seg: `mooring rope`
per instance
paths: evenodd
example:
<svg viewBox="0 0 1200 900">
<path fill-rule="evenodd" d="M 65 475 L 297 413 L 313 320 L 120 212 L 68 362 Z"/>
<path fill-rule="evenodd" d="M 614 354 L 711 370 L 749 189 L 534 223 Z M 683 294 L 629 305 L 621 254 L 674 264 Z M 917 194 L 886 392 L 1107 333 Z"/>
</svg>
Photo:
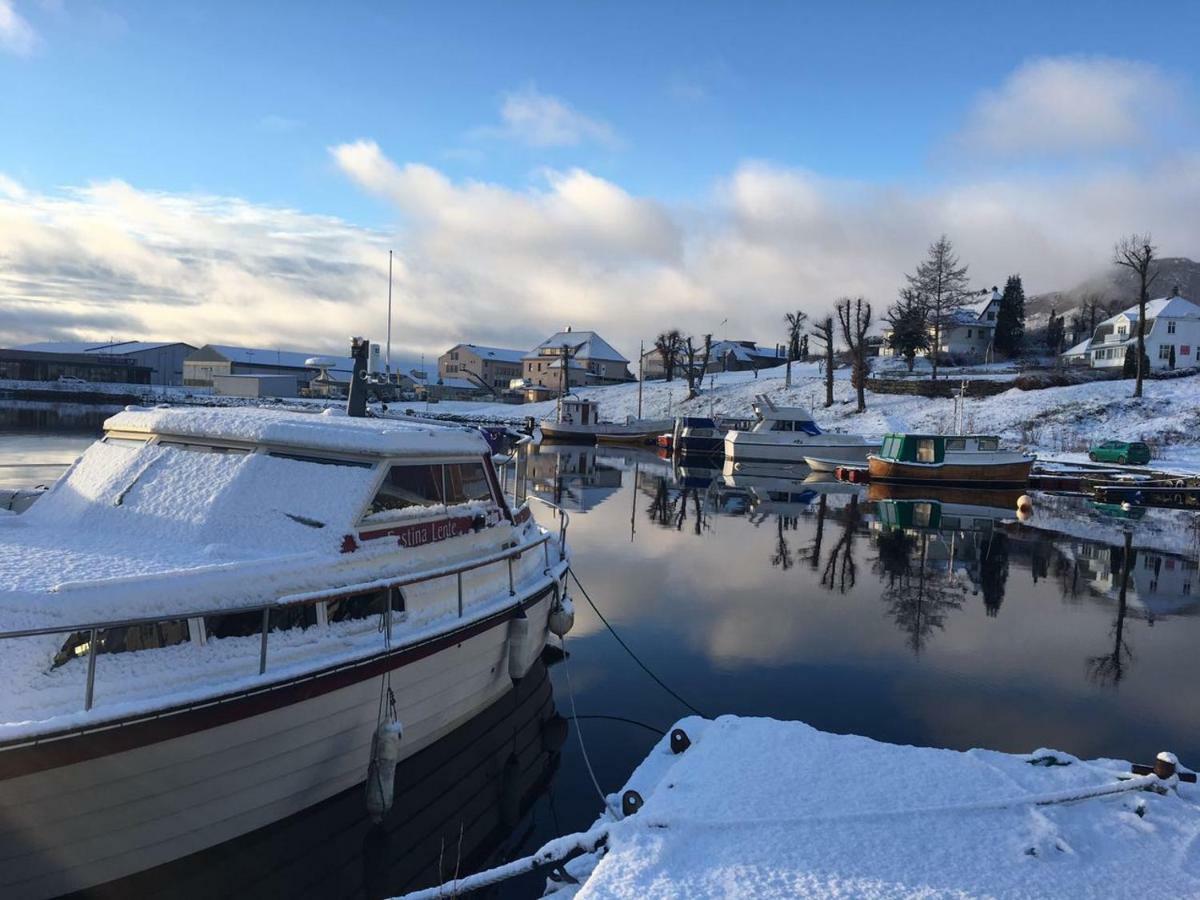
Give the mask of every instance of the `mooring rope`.
<svg viewBox="0 0 1200 900">
<path fill-rule="evenodd" d="M 704 713 L 671 688 L 647 666 L 620 636 L 598 608 L 572 568 L 568 571 L 590 606 L 608 630 L 626 652 L 642 669 L 645 673 L 669 694 L 689 710 L 695 714 L 704 718 L 711 718 Z"/>
<path fill-rule="evenodd" d="M 575 722 L 575 730 L 581 750 L 582 756 L 589 775 L 603 806 L 608 813 L 618 822 L 621 818 L 611 806 L 606 795 L 600 786 L 589 758 L 585 744 L 582 729 L 579 722 L 570 675 L 569 658 L 566 647 L 566 640 L 565 635 L 561 638 L 563 645 L 563 663 L 572 715 Z"/>
</svg>

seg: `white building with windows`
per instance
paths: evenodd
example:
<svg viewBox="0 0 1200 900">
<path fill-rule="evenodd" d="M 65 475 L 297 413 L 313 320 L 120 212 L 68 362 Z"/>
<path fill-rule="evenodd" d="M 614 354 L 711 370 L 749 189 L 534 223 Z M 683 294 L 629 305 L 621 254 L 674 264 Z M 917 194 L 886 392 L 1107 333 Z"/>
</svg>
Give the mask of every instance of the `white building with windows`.
<svg viewBox="0 0 1200 900">
<path fill-rule="evenodd" d="M 1152 300 L 1146 304 L 1145 347 L 1151 370 L 1171 369 L 1174 354 L 1174 368 L 1189 368 L 1198 365 L 1197 354 L 1200 344 L 1200 306 L 1180 296 L 1177 289 L 1171 296 Z M 1123 367 L 1128 346 L 1136 346 L 1139 311 L 1135 305 L 1099 323 L 1090 339 L 1073 347 L 1063 355 L 1067 362 L 1086 360 L 1092 368 Z"/>
<path fill-rule="evenodd" d="M 568 386 L 617 384 L 634 380 L 628 369 L 629 361 L 594 331 L 574 331 L 569 327 L 553 335 L 523 356 L 523 377 L 526 385 L 561 390 L 563 380 L 562 363 L 563 347 L 565 346 L 568 359 Z"/>
<path fill-rule="evenodd" d="M 940 354 L 965 359 L 987 360 L 992 352 L 997 317 L 1002 294 L 994 286 L 991 296 L 953 311 L 940 324 L 938 349 Z M 885 329 L 879 355 L 885 357 L 893 356 L 897 354 L 890 345 L 891 329 Z M 935 330 L 932 322 L 929 326 L 929 343 L 933 343 Z M 917 352 L 918 357 L 928 355 L 924 352 Z"/>
</svg>

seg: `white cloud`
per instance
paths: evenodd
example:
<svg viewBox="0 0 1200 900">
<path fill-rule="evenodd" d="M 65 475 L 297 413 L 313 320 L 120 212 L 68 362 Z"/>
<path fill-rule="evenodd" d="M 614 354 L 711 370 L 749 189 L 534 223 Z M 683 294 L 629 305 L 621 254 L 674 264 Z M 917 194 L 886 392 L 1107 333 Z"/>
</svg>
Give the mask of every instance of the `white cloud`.
<svg viewBox="0 0 1200 900">
<path fill-rule="evenodd" d="M 28 21 L 17 12 L 11 0 L 0 0 L 0 49 L 8 51 L 20 56 L 28 55 L 36 49 L 38 42 L 38 36 Z"/>
<path fill-rule="evenodd" d="M 476 180 L 454 180 L 429 165 L 395 163 L 372 141 L 332 147 L 333 160 L 354 185 L 386 200 L 397 213 L 396 233 L 368 230 L 334 219 L 222 197 L 155 193 L 116 180 L 47 194 L 0 177 L 0 331 L 7 343 L 57 337 L 119 334 L 303 348 L 321 352 L 343 349 L 346 334 L 383 335 L 388 247 L 396 253 L 394 345 L 397 353 L 438 353 L 461 339 L 524 349 L 563 325 L 595 328 L 631 358 L 639 342 L 672 325 L 700 334 L 728 317 L 725 335 L 774 342 L 783 336 L 783 312 L 796 308 L 823 315 L 840 295 L 863 293 L 882 310 L 935 236 L 947 231 L 980 288 L 1020 271 L 1029 293 L 1064 288 L 1106 266 L 1114 240 L 1131 231 L 1152 230 L 1164 255 L 1199 255 L 1200 153 L 1145 167 L 1108 168 L 1056 179 L 1012 175 L 918 191 L 827 179 L 815 173 L 758 162 L 744 162 L 691 207 L 670 206 L 580 169 L 545 172 L 522 189 Z"/>
<path fill-rule="evenodd" d="M 1059 57 L 1030 60 L 1015 70 L 998 89 L 980 95 L 958 139 L 963 146 L 991 156 L 1048 155 L 1101 152 L 1145 144 L 1177 101 L 1174 87 L 1161 71 L 1148 64 L 1109 58 Z"/>
<path fill-rule="evenodd" d="M 538 148 L 577 146 L 587 143 L 596 143 L 610 147 L 620 147 L 620 140 L 609 124 L 581 113 L 559 98 L 538 92 L 535 88 L 530 87 L 521 91 L 506 93 L 500 109 L 502 124 L 498 126 L 486 126 L 475 131 L 476 136 L 508 139 Z"/>
</svg>

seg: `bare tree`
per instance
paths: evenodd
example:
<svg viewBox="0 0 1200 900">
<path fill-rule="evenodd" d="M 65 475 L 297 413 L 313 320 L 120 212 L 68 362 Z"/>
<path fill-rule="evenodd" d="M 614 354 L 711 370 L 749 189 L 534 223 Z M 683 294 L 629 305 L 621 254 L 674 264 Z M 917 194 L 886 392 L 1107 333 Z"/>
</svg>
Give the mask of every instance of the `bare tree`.
<svg viewBox="0 0 1200 900">
<path fill-rule="evenodd" d="M 968 285 L 966 265 L 959 265 L 959 260 L 948 237 L 944 234 L 930 246 L 926 260 L 919 264 L 915 274 L 906 276 L 909 285 L 915 292 L 923 297 L 929 321 L 933 328 L 933 345 L 930 351 L 933 379 L 937 378 L 938 354 L 940 349 L 942 329 L 965 304 L 973 294 Z"/>
<path fill-rule="evenodd" d="M 1143 361 L 1145 357 L 1145 322 L 1149 288 L 1158 276 L 1157 266 L 1152 268 L 1157 248 L 1153 247 L 1151 235 L 1147 233 L 1143 235 L 1134 234 L 1122 239 L 1115 245 L 1113 262 L 1117 265 L 1128 269 L 1137 276 L 1139 285 L 1138 303 L 1137 348 L 1137 365 L 1134 397 L 1139 398 L 1143 396 Z"/>
<path fill-rule="evenodd" d="M 662 360 L 668 383 L 673 380 L 675 370 L 678 366 L 683 344 L 683 339 L 679 329 L 671 329 L 660 334 L 655 338 L 654 346 Z"/>
<path fill-rule="evenodd" d="M 702 349 L 704 355 L 700 356 L 701 347 L 696 346 L 693 337 L 689 336 L 683 341 L 683 355 L 686 360 L 686 366 L 685 373 L 688 385 L 688 393 L 685 400 L 690 400 L 698 396 L 709 361 L 712 339 L 711 334 L 705 334 Z M 699 355 L 699 364 L 697 361 Z"/>
<path fill-rule="evenodd" d="M 834 327 L 832 315 L 814 325 L 813 337 L 823 345 L 825 373 L 826 399 L 824 406 L 827 408 L 833 405 L 833 393 L 834 343 Z"/>
<path fill-rule="evenodd" d="M 791 387 L 791 363 L 800 358 L 801 337 L 807 320 L 807 315 L 801 311 L 785 313 L 785 319 L 787 323 L 788 336 L 787 351 L 787 365 L 785 379 L 785 387 Z"/>
<path fill-rule="evenodd" d="M 821 579 L 822 586 L 839 593 L 844 594 L 855 585 L 856 580 L 857 566 L 854 554 L 854 540 L 862 515 L 858 505 L 858 495 L 851 495 L 841 536 L 830 551 Z"/>
<path fill-rule="evenodd" d="M 838 301 L 836 308 L 844 340 L 847 344 L 853 361 L 852 382 L 857 394 L 857 410 L 860 414 L 866 410 L 865 397 L 865 383 L 868 373 L 866 334 L 871 322 L 872 312 L 870 303 L 861 297 L 852 300 L 846 297 Z"/>
<path fill-rule="evenodd" d="M 1089 677 L 1099 685 L 1116 687 L 1124 676 L 1127 665 L 1133 658 L 1132 650 L 1124 637 L 1124 626 L 1127 613 L 1127 589 L 1135 556 L 1132 546 L 1132 531 L 1126 531 L 1123 551 L 1121 580 L 1118 593 L 1118 607 L 1111 633 L 1113 637 L 1113 648 L 1111 652 L 1089 658 L 1087 662 Z"/>
</svg>

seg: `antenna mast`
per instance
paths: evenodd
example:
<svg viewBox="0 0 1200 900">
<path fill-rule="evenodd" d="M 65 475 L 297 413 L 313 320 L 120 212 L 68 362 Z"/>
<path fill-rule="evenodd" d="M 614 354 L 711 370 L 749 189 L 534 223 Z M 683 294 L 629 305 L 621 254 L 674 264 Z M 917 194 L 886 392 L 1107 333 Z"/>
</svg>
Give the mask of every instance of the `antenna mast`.
<svg viewBox="0 0 1200 900">
<path fill-rule="evenodd" d="M 639 350 L 638 397 L 638 412 L 637 417 L 640 421 L 642 417 L 643 405 L 643 399 L 644 345 L 644 340 L 640 342 Z"/>
<path fill-rule="evenodd" d="M 387 321 L 387 331 L 385 357 L 385 365 L 386 377 L 389 384 L 391 383 L 390 352 L 392 313 L 392 282 L 393 250 L 389 250 L 388 306 Z"/>
</svg>

